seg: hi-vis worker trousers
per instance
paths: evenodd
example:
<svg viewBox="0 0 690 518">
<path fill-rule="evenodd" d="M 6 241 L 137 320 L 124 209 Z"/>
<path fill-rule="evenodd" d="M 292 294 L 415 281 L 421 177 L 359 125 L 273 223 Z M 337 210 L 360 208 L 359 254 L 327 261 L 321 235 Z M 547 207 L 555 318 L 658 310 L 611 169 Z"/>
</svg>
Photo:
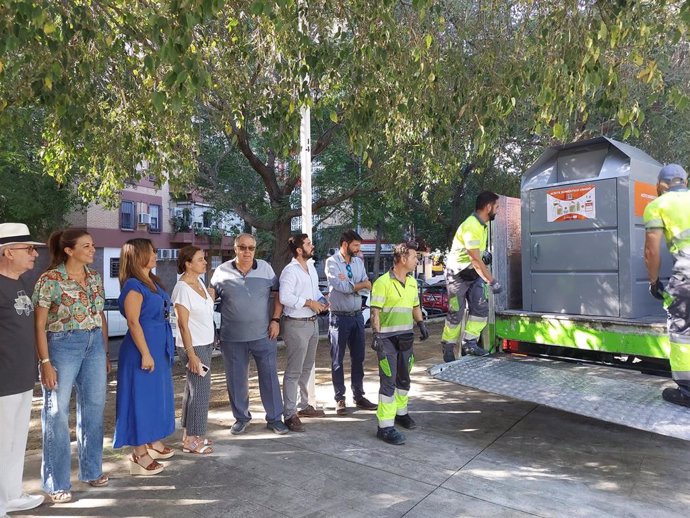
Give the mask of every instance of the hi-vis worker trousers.
<svg viewBox="0 0 690 518">
<path fill-rule="evenodd" d="M 681 392 L 686 396 L 690 397 L 690 275 L 674 272 L 669 281 L 666 292 L 673 298 L 667 307 L 668 317 L 668 328 L 670 343 L 670 362 L 673 379 L 678 385 Z"/>
<path fill-rule="evenodd" d="M 383 348 L 378 352 L 380 384 L 379 393 L 379 399 L 377 411 L 378 427 L 383 428 L 394 426 L 395 415 L 406 415 L 408 411 L 408 394 L 410 387 L 410 373 L 414 364 L 414 357 L 412 348 L 415 335 L 411 332 L 382 339 Z"/>
<path fill-rule="evenodd" d="M 485 282 L 479 277 L 474 280 L 469 281 L 461 279 L 458 274 L 448 274 L 446 283 L 449 306 L 441 339 L 443 347 L 453 347 L 460 339 L 461 326 L 466 306 L 468 310 L 468 315 L 463 337 L 463 348 L 477 348 L 477 341 L 487 323 L 489 307 L 485 291 Z"/>
</svg>

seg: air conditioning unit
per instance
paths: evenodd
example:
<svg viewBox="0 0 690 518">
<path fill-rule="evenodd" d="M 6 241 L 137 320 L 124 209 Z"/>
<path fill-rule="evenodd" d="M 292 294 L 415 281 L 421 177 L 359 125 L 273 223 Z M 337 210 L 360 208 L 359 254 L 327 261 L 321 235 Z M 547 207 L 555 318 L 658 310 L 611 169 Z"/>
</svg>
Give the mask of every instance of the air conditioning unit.
<svg viewBox="0 0 690 518">
<path fill-rule="evenodd" d="M 151 223 L 151 215 L 147 213 L 139 213 L 138 216 L 138 224 L 141 225 L 150 225 Z"/>
</svg>

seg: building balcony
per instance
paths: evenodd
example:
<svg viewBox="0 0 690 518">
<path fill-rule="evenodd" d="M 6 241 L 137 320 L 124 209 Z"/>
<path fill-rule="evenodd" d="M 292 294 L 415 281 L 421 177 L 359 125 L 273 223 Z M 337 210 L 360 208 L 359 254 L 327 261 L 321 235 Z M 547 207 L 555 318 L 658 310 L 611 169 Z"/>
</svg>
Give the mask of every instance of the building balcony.
<svg viewBox="0 0 690 518">
<path fill-rule="evenodd" d="M 205 234 L 198 234 L 191 232 L 179 232 L 172 234 L 170 241 L 172 246 L 181 247 L 188 245 L 192 245 L 204 250 L 216 249 L 225 250 L 230 250 L 233 245 L 234 238 L 230 236 L 216 236 Z"/>
</svg>

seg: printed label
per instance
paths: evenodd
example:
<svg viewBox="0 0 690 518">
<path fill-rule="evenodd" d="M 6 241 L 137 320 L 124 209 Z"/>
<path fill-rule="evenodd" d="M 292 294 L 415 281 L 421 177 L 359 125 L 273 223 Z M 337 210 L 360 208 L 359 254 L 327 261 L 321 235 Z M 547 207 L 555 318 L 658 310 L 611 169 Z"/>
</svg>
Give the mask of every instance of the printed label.
<svg viewBox="0 0 690 518">
<path fill-rule="evenodd" d="M 595 185 L 583 185 L 585 186 L 567 187 L 546 192 L 547 212 L 547 222 L 557 222 L 573 220 L 581 220 L 592 219 L 596 218 Z"/>
<path fill-rule="evenodd" d="M 643 217 L 644 211 L 647 205 L 652 201 L 657 198 L 657 193 L 656 186 L 654 185 L 641 182 L 634 182 L 634 197 L 635 217 Z"/>
</svg>

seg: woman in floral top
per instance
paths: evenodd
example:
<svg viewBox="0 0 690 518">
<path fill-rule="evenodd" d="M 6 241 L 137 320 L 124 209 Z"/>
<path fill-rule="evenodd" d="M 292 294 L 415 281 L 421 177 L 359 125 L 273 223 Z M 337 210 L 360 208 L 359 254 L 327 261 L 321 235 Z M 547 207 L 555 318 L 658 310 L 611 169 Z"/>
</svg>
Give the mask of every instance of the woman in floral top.
<svg viewBox="0 0 690 518">
<path fill-rule="evenodd" d="M 101 276 L 87 266 L 94 261 L 95 249 L 91 236 L 83 229 L 68 229 L 51 234 L 48 244 L 51 255 L 51 263 L 47 271 L 39 278 L 34 291 L 36 342 L 44 401 L 42 416 L 43 440 L 43 456 L 42 471 L 43 487 L 55 503 L 65 503 L 71 501 L 69 411 L 72 388 L 76 385 L 77 403 L 77 439 L 79 463 L 79 478 L 95 487 L 107 486 L 108 477 L 102 470 L 103 432 L 103 412 L 106 394 L 106 377 L 110 367 L 107 355 L 108 333 L 104 313 L 104 292 Z"/>
</svg>

